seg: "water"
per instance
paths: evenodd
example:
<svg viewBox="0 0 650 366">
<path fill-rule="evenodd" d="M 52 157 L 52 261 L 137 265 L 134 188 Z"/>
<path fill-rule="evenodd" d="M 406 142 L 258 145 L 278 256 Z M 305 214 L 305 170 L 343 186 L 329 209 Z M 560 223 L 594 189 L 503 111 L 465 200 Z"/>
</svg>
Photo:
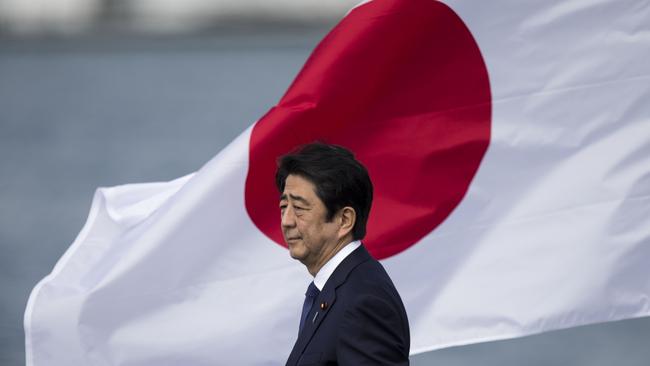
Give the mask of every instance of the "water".
<svg viewBox="0 0 650 366">
<path fill-rule="evenodd" d="M 282 95 L 325 29 L 292 29 L 286 30 L 252 30 L 204 37 L 123 39 L 101 38 L 62 40 L 0 41 L 0 268 L 0 365 L 24 365 L 23 311 L 32 286 L 47 274 L 75 237 L 85 220 L 95 188 L 133 182 L 169 180 L 196 170 L 248 126 L 266 112 Z M 646 366 L 649 362 L 650 319 L 641 319 L 568 330 L 515 340 L 452 348 L 413 357 L 412 365 L 598 365 Z"/>
</svg>

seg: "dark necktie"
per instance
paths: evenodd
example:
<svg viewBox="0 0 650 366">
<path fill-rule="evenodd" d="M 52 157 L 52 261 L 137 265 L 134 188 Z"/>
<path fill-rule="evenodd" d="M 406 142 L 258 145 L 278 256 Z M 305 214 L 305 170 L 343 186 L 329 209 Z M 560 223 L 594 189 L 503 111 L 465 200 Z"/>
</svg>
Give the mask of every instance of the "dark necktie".
<svg viewBox="0 0 650 366">
<path fill-rule="evenodd" d="M 307 289 L 303 306 L 302 311 L 300 322 L 299 332 L 301 332 L 310 311 L 316 298 L 320 292 L 313 282 L 311 282 Z"/>
</svg>

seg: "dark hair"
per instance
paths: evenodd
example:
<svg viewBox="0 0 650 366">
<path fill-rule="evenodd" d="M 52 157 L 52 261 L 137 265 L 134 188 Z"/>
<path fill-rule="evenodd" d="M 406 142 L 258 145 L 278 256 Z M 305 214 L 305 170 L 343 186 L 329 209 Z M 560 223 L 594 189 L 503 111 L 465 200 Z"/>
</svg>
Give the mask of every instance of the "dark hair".
<svg viewBox="0 0 650 366">
<path fill-rule="evenodd" d="M 304 177 L 316 186 L 316 194 L 324 204 L 327 210 L 326 220 L 330 221 L 341 208 L 349 206 L 355 210 L 356 216 L 355 224 L 352 230 L 353 240 L 365 238 L 367 222 L 373 197 L 373 187 L 366 168 L 359 162 L 349 150 L 341 146 L 317 142 L 303 145 L 278 159 L 278 168 L 276 172 L 276 185 L 281 195 L 284 190 L 286 179 L 290 174 Z"/>
</svg>

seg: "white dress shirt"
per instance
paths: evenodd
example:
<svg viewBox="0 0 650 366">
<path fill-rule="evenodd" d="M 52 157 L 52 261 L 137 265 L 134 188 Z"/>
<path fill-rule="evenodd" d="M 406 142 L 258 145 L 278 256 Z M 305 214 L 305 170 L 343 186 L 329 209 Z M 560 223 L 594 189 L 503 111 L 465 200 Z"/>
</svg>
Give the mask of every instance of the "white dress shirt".
<svg viewBox="0 0 650 366">
<path fill-rule="evenodd" d="M 361 245 L 361 241 L 357 240 L 348 244 L 342 248 L 331 258 L 323 265 L 314 278 L 314 284 L 321 292 L 323 288 L 328 279 L 342 261 L 350 254 Z"/>
</svg>

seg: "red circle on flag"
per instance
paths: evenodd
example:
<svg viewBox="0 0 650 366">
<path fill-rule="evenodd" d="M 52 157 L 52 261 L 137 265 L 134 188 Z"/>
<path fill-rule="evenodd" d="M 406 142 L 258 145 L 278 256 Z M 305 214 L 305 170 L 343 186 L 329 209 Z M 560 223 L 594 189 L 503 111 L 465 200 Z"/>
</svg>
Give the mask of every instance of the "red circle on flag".
<svg viewBox="0 0 650 366">
<path fill-rule="evenodd" d="M 461 19 L 445 3 L 429 0 L 375 0 L 353 9 L 318 45 L 285 95 L 253 128 L 250 139 L 249 166 L 245 190 L 246 209 L 254 224 L 273 241 L 286 247 L 280 229 L 279 194 L 274 183 L 277 158 L 303 144 L 319 140 L 348 147 L 368 169 L 375 189 L 375 194 L 364 243 L 375 258 L 382 259 L 403 251 L 419 241 L 445 220 L 463 198 L 489 145 L 490 135 L 491 97 L 487 70 L 477 44 Z"/>
</svg>

